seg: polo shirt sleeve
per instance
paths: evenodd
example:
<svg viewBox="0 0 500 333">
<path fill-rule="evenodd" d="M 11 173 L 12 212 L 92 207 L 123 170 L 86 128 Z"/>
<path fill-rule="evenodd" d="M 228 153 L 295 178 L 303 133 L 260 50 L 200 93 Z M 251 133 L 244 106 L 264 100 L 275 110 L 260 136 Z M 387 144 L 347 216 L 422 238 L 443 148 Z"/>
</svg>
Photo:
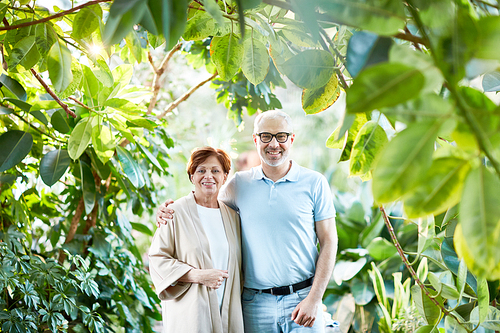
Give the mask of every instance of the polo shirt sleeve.
<svg viewBox="0 0 500 333">
<path fill-rule="evenodd" d="M 321 175 L 318 180 L 317 185 L 314 189 L 314 221 L 316 222 L 324 220 L 330 218 L 334 218 L 336 214 L 332 196 L 329 184 L 325 177 Z"/>
<path fill-rule="evenodd" d="M 220 191 L 219 194 L 218 199 L 231 208 L 236 211 L 238 211 L 238 209 L 236 203 L 236 176 L 233 176 Z"/>
</svg>

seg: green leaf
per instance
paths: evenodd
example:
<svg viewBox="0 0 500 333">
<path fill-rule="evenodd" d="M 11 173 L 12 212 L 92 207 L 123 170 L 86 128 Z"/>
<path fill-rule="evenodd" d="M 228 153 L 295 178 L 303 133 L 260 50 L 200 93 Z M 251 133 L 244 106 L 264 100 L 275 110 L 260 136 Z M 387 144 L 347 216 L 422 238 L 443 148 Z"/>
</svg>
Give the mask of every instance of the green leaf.
<svg viewBox="0 0 500 333">
<path fill-rule="evenodd" d="M 216 21 L 218 25 L 222 25 L 224 24 L 224 20 L 221 9 L 219 7 L 216 0 L 201 0 L 201 2 L 206 12 Z"/>
<path fill-rule="evenodd" d="M 481 324 L 481 327 L 495 331 L 500 331 L 500 310 L 492 306 L 489 306 L 486 317 L 481 321 L 479 317 L 480 309 L 479 307 L 475 307 L 472 311 L 470 315 L 470 322 L 475 325 Z"/>
<path fill-rule="evenodd" d="M 194 16 L 187 21 L 187 25 L 182 37 L 186 40 L 202 40 L 210 36 L 217 36 L 217 30 L 216 23 L 210 14 L 206 12 L 202 11 L 198 11 Z M 212 0 L 204 0 L 207 1 L 214 1 Z"/>
<path fill-rule="evenodd" d="M 0 154 L 0 172 L 3 172 L 11 168 L 21 162 L 31 150 L 33 143 L 33 136 L 29 133 L 17 130 L 12 130 L 4 133 L 0 136 L 0 147 L 2 147 L 2 154 Z"/>
<path fill-rule="evenodd" d="M 363 112 L 368 112 L 383 107 L 394 106 L 409 100 L 418 95 L 424 84 L 425 79 L 420 71 L 405 65 L 397 63 L 382 63 L 384 64 L 375 65 L 362 71 L 351 86 L 346 93 L 346 106 L 348 111 L 352 113 Z"/>
<path fill-rule="evenodd" d="M 436 325 L 441 318 L 441 311 L 439 307 L 434 303 L 431 300 L 418 285 L 413 285 L 411 288 L 411 294 L 416 306 L 418 311 L 424 318 L 428 325 Z M 442 299 L 439 295 L 435 299 L 438 303 L 442 305 Z"/>
<path fill-rule="evenodd" d="M 420 327 L 418 329 L 413 332 L 414 333 L 439 333 L 438 329 L 433 325 L 428 325 Z"/>
<path fill-rule="evenodd" d="M 375 295 L 372 285 L 368 284 L 363 281 L 355 279 L 351 287 L 351 291 L 354 297 L 354 299 L 357 305 L 361 305 L 362 306 L 368 304 L 372 300 Z"/>
<path fill-rule="evenodd" d="M 138 64 L 142 62 L 142 51 L 141 42 L 137 33 L 135 30 L 131 30 L 127 35 L 125 39 L 127 45 L 133 56 L 137 61 Z M 110 70 L 109 73 L 111 74 Z"/>
<path fill-rule="evenodd" d="M 159 162 L 155 156 L 146 148 L 139 144 L 137 144 L 137 145 L 141 151 L 152 164 L 160 170 L 162 170 L 164 169 Z"/>
<path fill-rule="evenodd" d="M 351 261 L 339 260 L 336 264 L 335 268 L 333 272 L 333 279 L 338 285 L 342 284 L 342 281 L 349 281 L 361 271 L 365 265 L 367 261 L 366 257 L 362 257 L 356 261 Z"/>
<path fill-rule="evenodd" d="M 55 89 L 59 92 L 64 91 L 70 84 L 73 79 L 73 76 L 71 70 L 72 57 L 70 52 L 68 48 L 58 42 L 54 43 L 49 52 L 48 55 L 47 63 L 49 71 L 49 76 Z"/>
<path fill-rule="evenodd" d="M 464 181 L 470 168 L 468 161 L 452 157 L 447 157 L 434 160 L 426 176 L 420 180 L 416 186 L 406 198 L 404 207 L 405 211 L 409 218 L 415 218 L 425 216 L 430 214 L 437 215 L 456 205 L 460 200 Z"/>
<path fill-rule="evenodd" d="M 463 234 L 466 235 L 465 242 L 476 265 L 472 270 L 466 258 L 467 265 L 477 276 L 486 277 L 491 280 L 495 280 L 500 279 L 500 274 L 492 269 L 500 265 L 500 228 L 500 193 L 498 190 L 500 187 L 500 181 L 497 176 L 484 166 L 482 164 L 480 167 L 472 170 L 467 177 L 465 183 L 462 197 L 459 208 L 459 222 L 462 228 Z"/>
<path fill-rule="evenodd" d="M 389 55 L 389 50 L 393 42 L 391 38 L 378 36 L 379 35 L 366 31 L 360 31 L 354 33 L 349 40 L 346 56 L 346 67 L 352 77 L 355 78 L 363 69 L 375 64 L 388 61 Z"/>
<path fill-rule="evenodd" d="M 40 111 L 33 111 L 29 113 L 43 124 L 46 125 L 48 125 L 48 121 L 46 116 L 45 115 L 45 114 Z"/>
<path fill-rule="evenodd" d="M 300 19 L 305 23 L 305 30 L 309 32 L 312 36 L 313 40 L 319 41 L 321 37 L 319 32 L 318 19 L 315 6 L 311 6 L 309 2 L 301 0 L 291 0 L 292 7 L 295 9 L 295 13 L 300 15 Z"/>
<path fill-rule="evenodd" d="M 327 84 L 334 72 L 335 61 L 329 52 L 322 50 L 316 50 L 310 49 L 301 52 L 293 56 L 280 66 L 280 70 L 296 85 L 302 88 L 309 89 L 319 88 Z"/>
<path fill-rule="evenodd" d="M 112 87 L 114 83 L 113 76 L 113 75 L 105 61 L 101 59 L 98 59 L 96 65 L 97 66 L 92 66 L 91 69 L 93 73 L 99 82 L 100 82 L 106 87 Z"/>
<path fill-rule="evenodd" d="M 5 87 L 20 100 L 26 102 L 27 98 L 27 96 L 26 92 L 24 88 L 19 82 L 4 74 L 3 73 L 0 77 L 0 82 L 2 87 Z"/>
<path fill-rule="evenodd" d="M 487 316 L 489 311 L 489 303 L 490 301 L 489 296 L 489 292 L 487 280 L 484 278 L 478 278 L 478 290 L 477 294 L 478 298 L 478 308 L 479 314 L 478 318 L 480 322 L 483 322 Z"/>
<path fill-rule="evenodd" d="M 71 72 L 73 76 L 73 79 L 69 85 L 64 91 L 55 94 L 61 99 L 65 99 L 74 94 L 77 89 L 80 89 L 83 78 L 83 73 L 82 68 L 80 64 L 77 59 L 73 58 L 72 57 L 71 68 Z"/>
<path fill-rule="evenodd" d="M 233 34 L 228 34 L 222 37 L 213 37 L 210 48 L 211 60 L 216 67 L 221 80 L 226 81 L 230 80 L 236 74 L 242 63 L 243 59 L 244 49 L 243 45 L 239 41 L 239 37 Z"/>
<path fill-rule="evenodd" d="M 77 39 L 82 39 L 90 36 L 99 26 L 102 13 L 101 7 L 97 5 L 97 6 L 86 7 L 81 9 L 76 15 L 73 22 L 73 29 L 72 36 Z M 98 15 L 99 11 L 101 11 L 101 16 Z"/>
<path fill-rule="evenodd" d="M 27 70 L 34 66 L 40 59 L 40 54 L 38 51 L 35 40 L 36 38 L 33 34 L 24 38 L 17 42 L 12 50 L 8 59 L 8 65 L 9 71 L 14 71 L 19 64 L 25 70 Z"/>
<path fill-rule="evenodd" d="M 63 109 L 58 110 L 52 114 L 51 119 L 51 123 L 54 129 L 55 129 L 61 133 L 66 134 L 71 130 L 70 123 L 74 122 L 73 121 L 70 117 Z"/>
<path fill-rule="evenodd" d="M 459 324 L 457 320 L 453 317 L 449 315 L 445 317 L 445 332 L 448 333 L 465 333 L 469 332 L 465 329 L 465 327 Z"/>
<path fill-rule="evenodd" d="M 486 92 L 495 92 L 500 91 L 500 72 L 496 71 L 495 72 L 487 73 L 483 76 L 482 83 L 483 90 Z"/>
<path fill-rule="evenodd" d="M 78 159 L 82 154 L 85 150 L 89 144 L 91 140 L 92 130 L 92 121 L 90 117 L 88 117 L 83 119 L 78 122 L 70 136 L 68 144 L 68 148 L 69 156 L 74 160 Z"/>
<path fill-rule="evenodd" d="M 141 112 L 141 109 L 135 104 L 125 99 L 113 98 L 112 99 L 108 99 L 104 104 L 104 105 L 120 111 L 124 112 L 128 114 L 136 114 Z"/>
<path fill-rule="evenodd" d="M 425 251 L 431 244 L 435 236 L 435 227 L 434 216 L 431 215 L 424 218 L 418 219 L 418 250 L 417 250 L 419 254 Z"/>
<path fill-rule="evenodd" d="M 445 237 L 441 245 L 441 251 L 442 257 L 446 266 L 450 271 L 456 275 L 464 273 L 462 272 L 459 273 L 461 262 L 458 258 L 457 254 L 454 249 L 454 239 L 450 237 Z M 467 272 L 466 283 L 472 288 L 475 293 L 477 293 L 477 282 L 475 277 L 469 272 Z"/>
<path fill-rule="evenodd" d="M 138 223 L 130 222 L 132 229 L 136 230 L 144 234 L 152 237 L 154 234 L 149 227 L 141 223 Z"/>
<path fill-rule="evenodd" d="M 44 183 L 48 186 L 53 186 L 64 174 L 68 168 L 71 161 L 67 150 L 63 149 L 56 149 L 58 150 L 53 150 L 44 155 L 40 163 L 40 175 Z"/>
<path fill-rule="evenodd" d="M 242 71 L 245 76 L 252 84 L 257 85 L 262 82 L 265 78 L 268 72 L 269 68 L 269 57 L 268 52 L 266 47 L 263 43 L 258 40 L 254 38 L 247 38 L 243 43 L 244 50 L 242 63 L 241 66 Z"/>
<path fill-rule="evenodd" d="M 169 50 L 173 48 L 177 44 L 179 39 L 182 35 L 185 29 L 186 25 L 187 18 L 188 4 L 191 1 L 185 0 L 169 0 L 169 10 L 165 10 L 166 6 L 164 4 L 163 21 L 163 30 L 164 36 L 166 40 L 166 49 Z M 166 28 L 167 23 L 169 25 L 168 32 Z M 162 1 L 165 3 L 165 0 Z M 168 16 L 166 15 L 168 12 Z"/>
<path fill-rule="evenodd" d="M 498 51 L 498 46 L 500 43 L 500 16 L 486 16 L 481 18 L 476 22 L 475 22 L 478 28 L 479 38 L 478 44 L 474 55 L 479 58 L 491 59 L 495 59 L 500 60 L 500 55 Z"/>
<path fill-rule="evenodd" d="M 321 87 L 314 89 L 304 89 L 302 93 L 302 106 L 306 114 L 315 114 L 321 112 L 325 110 L 332 105 L 337 100 L 340 95 L 341 89 L 338 83 L 338 78 L 334 72 L 331 77 L 327 84 Z"/>
<path fill-rule="evenodd" d="M 378 123 L 374 121 L 367 121 L 356 135 L 350 157 L 350 165 L 349 167 L 351 176 L 360 176 L 365 174 L 371 170 L 373 164 L 380 152 L 387 143 L 388 141 L 386 133 Z"/>
<path fill-rule="evenodd" d="M 36 29 L 35 33 L 37 49 L 43 59 L 46 56 L 53 45 L 57 40 L 57 35 L 49 23 L 42 23 L 36 25 Z"/>
<path fill-rule="evenodd" d="M 114 0 L 111 6 L 108 18 L 105 25 L 103 36 L 103 40 L 107 45 L 117 44 L 130 32 L 135 24 L 140 22 L 147 9 L 147 2 L 143 0 Z"/>
<path fill-rule="evenodd" d="M 303 24 L 292 25 L 290 21 L 290 24 L 283 27 L 280 32 L 285 38 L 287 40 L 298 46 L 303 47 L 319 47 L 321 46 L 318 41 L 313 39 L 311 35 L 307 33 L 306 29 Z"/>
<path fill-rule="evenodd" d="M 4 101 L 7 101 L 13 104 L 22 110 L 28 112 L 31 110 L 32 106 L 32 105 L 21 100 L 13 98 L 6 97 L 5 96 Z"/>
<path fill-rule="evenodd" d="M 85 209 L 86 214 L 90 214 L 95 206 L 96 194 L 96 187 L 94 178 L 91 167 L 86 163 L 80 159 L 80 170 L 83 196 Z"/>
<path fill-rule="evenodd" d="M 434 150 L 434 144 L 440 124 L 439 122 L 423 122 L 409 126 L 388 143 L 382 152 L 374 169 L 372 187 L 374 199 L 379 203 L 391 202 L 396 200 L 409 191 L 423 178 L 431 166 L 432 160 L 432 154 Z"/>
<path fill-rule="evenodd" d="M 405 16 L 403 4 L 398 1 L 370 0 L 319 0 L 318 4 L 321 9 L 325 11 L 323 21 L 327 18 L 332 22 L 338 24 L 342 24 L 359 28 L 365 30 L 369 30 L 380 35 L 393 35 L 405 27 Z"/>
<path fill-rule="evenodd" d="M 93 72 L 88 66 L 82 65 L 84 77 L 83 88 L 84 91 L 87 96 L 93 99 L 97 99 L 99 91 L 99 82 Z"/>
<path fill-rule="evenodd" d="M 132 184 L 137 188 L 143 187 L 145 183 L 139 166 L 135 160 L 129 152 L 123 148 L 119 146 L 116 147 L 118 156 L 125 174 Z"/>
<path fill-rule="evenodd" d="M 380 272 L 374 262 L 371 262 L 371 264 L 372 270 L 368 272 L 372 281 L 375 292 L 375 293 L 380 304 L 387 308 L 389 304 L 388 302 L 384 281 Z"/>
<path fill-rule="evenodd" d="M 98 126 L 93 127 L 92 132 L 92 141 L 94 149 L 98 157 L 103 164 L 106 164 L 110 158 L 114 155 L 116 144 L 114 135 L 109 127 L 101 124 L 96 125 Z"/>
<path fill-rule="evenodd" d="M 370 243 L 366 249 L 367 249 L 371 257 L 378 261 L 382 261 L 397 254 L 397 249 L 392 243 L 385 239 L 381 237 L 375 237 Z"/>
</svg>

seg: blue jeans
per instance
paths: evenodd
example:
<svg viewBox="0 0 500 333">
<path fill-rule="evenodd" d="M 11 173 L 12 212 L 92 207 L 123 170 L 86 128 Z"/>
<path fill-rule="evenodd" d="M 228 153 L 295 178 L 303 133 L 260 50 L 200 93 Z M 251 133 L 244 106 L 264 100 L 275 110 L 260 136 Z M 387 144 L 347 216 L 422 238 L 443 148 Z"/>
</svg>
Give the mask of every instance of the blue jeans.
<svg viewBox="0 0 500 333">
<path fill-rule="evenodd" d="M 311 287 L 307 287 L 289 295 L 281 296 L 276 296 L 265 293 L 260 293 L 252 289 L 244 288 L 242 296 L 242 302 L 245 333 L 271 333 L 296 332 L 323 333 L 325 327 L 322 308 L 318 305 L 318 312 L 313 327 L 305 327 L 297 324 L 291 320 L 292 313 L 295 308 L 309 293 Z"/>
</svg>

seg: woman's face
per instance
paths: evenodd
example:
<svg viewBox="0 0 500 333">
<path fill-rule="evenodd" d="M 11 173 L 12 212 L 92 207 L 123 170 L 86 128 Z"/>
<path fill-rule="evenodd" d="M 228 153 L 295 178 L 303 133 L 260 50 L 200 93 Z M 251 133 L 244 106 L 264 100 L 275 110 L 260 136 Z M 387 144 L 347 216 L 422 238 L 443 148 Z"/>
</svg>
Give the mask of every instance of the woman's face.
<svg viewBox="0 0 500 333">
<path fill-rule="evenodd" d="M 227 175 L 223 170 L 222 166 L 218 159 L 214 156 L 210 156 L 204 161 L 198 165 L 193 175 L 191 175 L 191 180 L 195 187 L 195 194 L 203 196 L 208 196 L 217 195 L 220 188 L 226 181 Z"/>
</svg>

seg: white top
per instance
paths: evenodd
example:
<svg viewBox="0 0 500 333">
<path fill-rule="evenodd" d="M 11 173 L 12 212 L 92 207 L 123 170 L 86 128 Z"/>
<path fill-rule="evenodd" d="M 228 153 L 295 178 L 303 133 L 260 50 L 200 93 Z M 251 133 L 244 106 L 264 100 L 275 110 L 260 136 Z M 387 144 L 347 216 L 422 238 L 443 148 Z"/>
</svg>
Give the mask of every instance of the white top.
<svg viewBox="0 0 500 333">
<path fill-rule="evenodd" d="M 210 249 L 210 253 L 214 269 L 227 270 L 228 266 L 229 252 L 229 248 L 220 210 L 219 208 L 209 208 L 197 205 L 198 214 L 209 242 Z M 225 279 L 220 288 L 216 289 L 219 303 L 219 308 L 221 307 L 225 288 Z"/>
</svg>

